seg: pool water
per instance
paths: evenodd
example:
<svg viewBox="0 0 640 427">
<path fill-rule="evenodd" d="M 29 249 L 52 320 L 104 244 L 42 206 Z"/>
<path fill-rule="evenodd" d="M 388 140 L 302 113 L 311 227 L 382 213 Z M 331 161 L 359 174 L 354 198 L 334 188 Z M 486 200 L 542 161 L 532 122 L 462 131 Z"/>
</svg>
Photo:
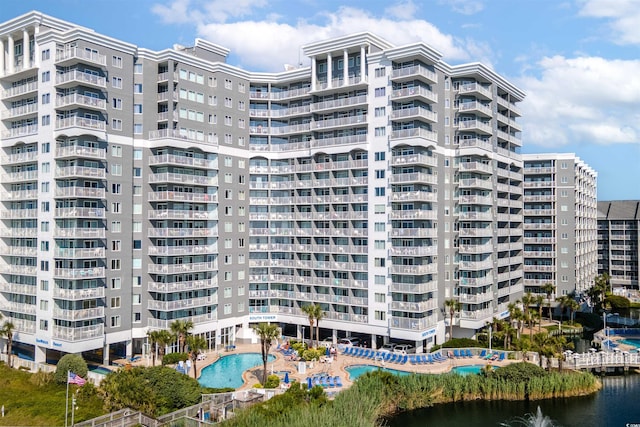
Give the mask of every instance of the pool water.
<svg viewBox="0 0 640 427">
<path fill-rule="evenodd" d="M 452 372 L 462 375 L 477 374 L 481 372 L 484 365 L 470 365 L 466 366 L 461 366 L 452 368 Z"/>
<path fill-rule="evenodd" d="M 90 371 L 94 373 L 99 374 L 106 375 L 112 372 L 111 370 L 103 367 L 99 367 L 90 367 Z"/>
<path fill-rule="evenodd" d="M 627 338 L 619 341 L 620 343 L 636 347 L 636 348 L 640 349 L 640 339 L 638 338 Z"/>
<path fill-rule="evenodd" d="M 198 380 L 201 385 L 205 387 L 216 388 L 240 388 L 244 383 L 242 377 L 243 372 L 253 367 L 263 365 L 262 356 L 258 353 L 242 353 L 224 356 L 212 364 L 204 368 Z M 269 362 L 275 361 L 275 356 L 269 355 Z"/>
<path fill-rule="evenodd" d="M 354 365 L 344 368 L 348 373 L 352 382 L 360 376 L 370 372 L 381 371 L 388 372 L 395 375 L 403 376 L 410 375 L 411 372 L 396 370 L 397 369 L 384 368 L 372 365 Z"/>
</svg>

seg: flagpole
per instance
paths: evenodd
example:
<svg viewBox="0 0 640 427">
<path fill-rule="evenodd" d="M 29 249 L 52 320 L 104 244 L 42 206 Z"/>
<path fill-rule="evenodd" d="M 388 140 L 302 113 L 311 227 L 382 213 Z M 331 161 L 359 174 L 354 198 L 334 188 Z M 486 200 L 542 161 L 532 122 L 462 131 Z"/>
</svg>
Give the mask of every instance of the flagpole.
<svg viewBox="0 0 640 427">
<path fill-rule="evenodd" d="M 68 404 L 69 384 L 69 378 L 70 372 L 68 369 L 66 380 L 66 390 L 65 409 L 65 427 L 69 426 L 68 425 Z"/>
</svg>

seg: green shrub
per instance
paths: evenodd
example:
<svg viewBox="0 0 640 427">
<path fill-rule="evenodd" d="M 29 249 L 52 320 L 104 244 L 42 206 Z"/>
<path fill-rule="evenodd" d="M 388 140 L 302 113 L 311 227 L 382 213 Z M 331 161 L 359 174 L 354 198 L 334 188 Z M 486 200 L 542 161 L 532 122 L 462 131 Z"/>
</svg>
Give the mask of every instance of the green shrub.
<svg viewBox="0 0 640 427">
<path fill-rule="evenodd" d="M 301 354 L 302 359 L 307 360 L 305 361 L 317 360 L 325 354 L 325 350 L 315 349 L 307 349 Z"/>
<path fill-rule="evenodd" d="M 517 363 L 513 363 L 493 371 L 492 375 L 497 378 L 503 379 L 514 383 L 523 381 L 525 382 L 537 377 L 543 377 L 547 375 L 547 372 L 542 368 L 536 365 L 524 362 Z"/>
<path fill-rule="evenodd" d="M 278 375 L 273 374 L 268 376 L 264 388 L 268 388 L 270 389 L 277 388 L 280 384 L 280 379 Z"/>
<path fill-rule="evenodd" d="M 298 354 L 302 354 L 306 349 L 307 348 L 306 344 L 299 342 L 295 342 L 291 343 L 291 348 L 297 352 Z"/>
<path fill-rule="evenodd" d="M 605 304 L 610 304 L 612 311 L 621 311 L 625 312 L 629 309 L 630 305 L 630 300 L 626 297 L 615 295 L 608 295 L 605 300 Z"/>
<path fill-rule="evenodd" d="M 85 360 L 78 354 L 66 354 L 57 363 L 54 379 L 57 383 L 66 383 L 67 381 L 68 372 L 74 373 L 86 379 L 88 368 Z"/>
<path fill-rule="evenodd" d="M 480 347 L 484 347 L 484 345 L 480 343 L 476 340 L 468 338 L 454 338 L 448 341 L 447 341 L 440 346 L 443 348 L 465 348 Z"/>
<path fill-rule="evenodd" d="M 35 373 L 29 378 L 30 383 L 40 387 L 53 382 L 54 380 L 54 373 L 45 372 L 41 370 L 37 370 L 39 371 Z"/>
<path fill-rule="evenodd" d="M 181 361 L 186 361 L 189 357 L 187 353 L 175 352 L 176 353 L 171 353 L 164 355 L 162 361 L 162 365 L 175 364 Z"/>
</svg>

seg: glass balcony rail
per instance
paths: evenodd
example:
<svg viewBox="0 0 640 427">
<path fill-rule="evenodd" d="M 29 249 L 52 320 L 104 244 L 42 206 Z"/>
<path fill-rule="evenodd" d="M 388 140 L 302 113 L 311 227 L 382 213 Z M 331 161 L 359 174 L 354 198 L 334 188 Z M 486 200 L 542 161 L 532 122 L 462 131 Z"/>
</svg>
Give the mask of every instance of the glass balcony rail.
<svg viewBox="0 0 640 427">
<path fill-rule="evenodd" d="M 489 286 L 493 284 L 493 279 L 491 275 L 489 275 L 482 277 L 460 277 L 459 282 L 459 286 L 466 287 L 480 287 Z"/>
<path fill-rule="evenodd" d="M 392 256 L 413 256 L 411 257 L 432 256 L 437 255 L 437 247 L 433 246 L 406 246 L 404 247 L 391 247 L 389 250 L 389 254 Z"/>
<path fill-rule="evenodd" d="M 391 219 L 395 220 L 408 219 L 429 219 L 434 220 L 438 219 L 438 215 L 437 211 L 433 210 L 418 210 L 414 209 L 412 210 L 395 210 L 391 211 Z"/>
<path fill-rule="evenodd" d="M 105 297 L 105 288 L 101 287 L 78 289 L 62 289 L 56 286 L 53 290 L 53 297 L 59 299 L 74 301 L 76 300 L 99 299 Z"/>
<path fill-rule="evenodd" d="M 409 108 L 405 108 L 397 109 L 392 110 L 391 117 L 392 120 L 410 119 L 423 119 L 428 122 L 437 123 L 438 119 L 437 112 L 428 109 L 423 107 L 413 107 Z"/>
<path fill-rule="evenodd" d="M 75 127 L 81 128 L 87 130 L 103 132 L 107 131 L 106 130 L 106 121 L 100 120 L 74 116 L 75 117 L 70 117 L 56 120 L 55 130 L 60 131 L 64 129 Z"/>
<path fill-rule="evenodd" d="M 11 210 L 1 211 L 0 214 L 1 218 L 9 219 L 30 218 L 36 218 L 38 213 L 38 209 L 9 209 Z"/>
<path fill-rule="evenodd" d="M 488 105 L 475 101 L 470 102 L 463 102 L 459 103 L 457 107 L 459 112 L 478 112 L 484 115 L 489 117 L 493 117 L 493 112 L 490 105 Z"/>
<path fill-rule="evenodd" d="M 491 165 L 483 163 L 477 162 L 459 162 L 459 171 L 479 172 L 483 172 L 489 174 L 493 174 L 493 169 Z"/>
<path fill-rule="evenodd" d="M 68 166 L 66 167 L 60 167 L 56 168 L 55 173 L 55 178 L 68 178 L 79 177 L 101 179 L 106 179 L 106 170 L 102 168 L 87 167 L 81 166 Z"/>
<path fill-rule="evenodd" d="M 438 291 L 437 281 L 433 280 L 425 283 L 415 284 L 402 283 L 396 282 L 392 282 L 390 288 L 392 292 L 404 293 L 413 294 L 426 294 Z"/>
<path fill-rule="evenodd" d="M 76 59 L 81 61 L 99 65 L 102 66 L 106 66 L 106 56 L 91 50 L 86 50 L 79 47 L 65 47 L 64 50 L 58 51 L 56 54 L 56 63 L 65 62 Z"/>
<path fill-rule="evenodd" d="M 217 288 L 218 284 L 217 277 L 212 277 L 214 278 L 206 279 L 189 281 L 165 283 L 159 282 L 149 282 L 148 287 L 150 291 L 164 293 L 169 293 L 187 291 L 202 289 L 212 289 Z"/>
<path fill-rule="evenodd" d="M 424 154 L 411 154 L 407 155 L 394 155 L 392 159 L 392 164 L 395 166 L 401 166 L 407 164 L 417 164 L 430 166 L 437 167 L 438 162 L 436 156 L 431 156 Z"/>
<path fill-rule="evenodd" d="M 481 261 L 459 261 L 459 268 L 462 270 L 480 270 L 491 269 L 493 266 L 493 261 L 489 258 Z"/>
<path fill-rule="evenodd" d="M 401 329 L 418 331 L 427 329 L 436 325 L 438 320 L 436 315 L 426 316 L 428 317 L 416 318 L 408 318 L 404 317 L 392 316 L 390 320 L 390 327 L 396 329 Z"/>
<path fill-rule="evenodd" d="M 14 326 L 16 332 L 18 332 L 30 334 L 34 334 L 36 329 L 36 322 L 24 319 L 10 318 L 6 318 L 4 319 L 10 321 Z"/>
<path fill-rule="evenodd" d="M 34 238 L 38 237 L 38 228 L 0 228 L 0 237 L 28 238 Z"/>
<path fill-rule="evenodd" d="M 33 247 L 25 246 L 9 246 L 3 245 L 0 249 L 0 253 L 8 255 L 18 256 L 33 257 L 37 256 L 37 248 Z"/>
<path fill-rule="evenodd" d="M 314 121 L 312 125 L 313 129 L 324 129 L 334 127 L 339 127 L 350 126 L 359 124 L 363 124 L 363 125 L 367 123 L 367 116 L 363 114 L 363 115 L 350 116 L 331 119 L 319 120 Z"/>
<path fill-rule="evenodd" d="M 172 191 L 156 191 L 147 193 L 149 201 L 185 201 L 199 203 L 217 203 L 218 199 L 217 194 L 199 193 Z"/>
<path fill-rule="evenodd" d="M 55 307 L 53 311 L 53 317 L 59 319 L 73 321 L 104 317 L 104 307 L 98 307 L 83 309 L 74 310 L 70 309 L 64 309 Z"/>
<path fill-rule="evenodd" d="M 393 228 L 391 231 L 391 236 L 394 237 L 419 238 L 437 238 L 437 228 Z"/>
<path fill-rule="evenodd" d="M 460 94 L 478 94 L 488 99 L 493 99 L 492 93 L 490 89 L 485 87 L 478 83 L 468 83 L 459 85 L 458 90 Z"/>
<path fill-rule="evenodd" d="M 159 173 L 149 174 L 149 183 L 175 183 L 197 185 L 218 186 L 218 177 L 216 176 L 195 175 L 178 173 L 170 173 Z"/>
<path fill-rule="evenodd" d="M 55 216 L 63 218 L 80 218 L 84 217 L 91 218 L 104 218 L 106 217 L 104 208 L 82 207 L 68 207 L 64 208 L 55 208 Z M 75 188 L 73 187 L 66 187 L 69 188 Z"/>
<path fill-rule="evenodd" d="M 72 238 L 77 239 L 81 238 L 92 239 L 104 239 L 106 235 L 106 230 L 103 228 L 90 228 L 74 227 L 64 228 L 56 227 L 53 234 L 55 238 Z"/>
<path fill-rule="evenodd" d="M 2 91 L 2 98 L 6 100 L 7 98 L 11 98 L 24 95 L 28 93 L 35 92 L 38 90 L 38 81 L 32 81 L 30 82 L 14 86 L 6 89 Z"/>
<path fill-rule="evenodd" d="M 184 319 L 192 321 L 195 326 L 205 324 L 216 321 L 217 317 L 216 313 L 210 313 L 201 315 L 191 316 Z M 150 318 L 148 321 L 148 326 L 152 329 L 170 329 L 170 324 L 179 319 L 165 320 Z"/>
<path fill-rule="evenodd" d="M 152 310 L 167 311 L 172 311 L 203 306 L 217 305 L 218 301 L 217 295 L 212 296 L 192 298 L 170 301 L 164 301 L 148 300 L 148 309 Z"/>
<path fill-rule="evenodd" d="M 418 275 L 423 275 L 428 274 L 437 273 L 437 264 L 427 264 L 423 265 L 392 265 L 390 268 L 390 272 L 393 274 Z"/>
<path fill-rule="evenodd" d="M 410 87 L 402 89 L 393 90 L 391 94 L 391 99 L 395 100 L 403 98 L 413 98 L 420 97 L 421 99 L 429 101 L 433 103 L 438 103 L 438 94 L 435 93 L 427 88 L 422 86 L 417 87 Z"/>
<path fill-rule="evenodd" d="M 184 219 L 207 220 L 215 220 L 218 218 L 218 214 L 217 210 L 213 211 L 209 211 L 187 210 L 150 210 L 148 213 L 148 218 L 152 220 L 157 219 Z"/>
<path fill-rule="evenodd" d="M 100 324 L 81 327 L 66 327 L 54 325 L 52 328 L 52 338 L 64 341 L 79 341 L 100 338 L 104 337 L 104 325 Z"/>
<path fill-rule="evenodd" d="M 174 237 L 178 238 L 185 237 L 214 237 L 218 235 L 218 231 L 217 227 L 208 228 L 148 228 L 147 233 L 148 237 Z"/>
<path fill-rule="evenodd" d="M 391 304 L 391 309 L 395 311 L 416 312 L 425 312 L 433 310 L 438 308 L 438 303 L 437 299 L 429 299 L 431 300 L 416 302 L 392 301 Z"/>
<path fill-rule="evenodd" d="M 56 85 L 70 87 L 78 84 L 94 86 L 105 89 L 107 86 L 106 78 L 101 76 L 96 75 L 77 70 L 73 70 L 56 75 Z"/>
<path fill-rule="evenodd" d="M 55 197 L 62 198 L 87 198 L 104 199 L 106 195 L 106 192 L 104 188 L 86 187 L 58 187 L 55 191 Z"/>
<path fill-rule="evenodd" d="M 393 140 L 401 140 L 413 138 L 418 138 L 435 143 L 438 141 L 437 132 L 428 129 L 420 128 L 408 128 L 410 129 L 395 130 L 391 132 L 390 139 Z"/>
<path fill-rule="evenodd" d="M 28 104 L 16 107 L 11 108 L 2 112 L 1 119 L 9 119 L 16 118 L 21 116 L 37 114 L 38 110 L 38 103 L 31 103 L 33 104 Z"/>
<path fill-rule="evenodd" d="M 60 96 L 56 97 L 56 108 L 72 107 L 77 108 L 78 106 L 82 107 L 86 107 L 94 109 L 106 110 L 106 100 L 95 97 L 83 95 L 76 93 L 64 96 Z"/>
<path fill-rule="evenodd" d="M 12 283 L 7 282 L 3 280 L 0 280 L 0 292 L 11 293 L 15 294 L 35 296 L 38 292 L 38 287 L 35 285 L 20 284 Z"/>
<path fill-rule="evenodd" d="M 156 246 L 150 245 L 148 248 L 148 255 L 154 255 L 164 256 L 185 255 L 210 254 L 217 253 L 218 250 L 217 245 L 213 244 L 214 245 L 199 245 L 177 246 Z"/>
<path fill-rule="evenodd" d="M 30 124 L 32 125 L 17 126 L 2 132 L 2 138 L 5 139 L 13 138 L 24 137 L 32 135 L 36 135 L 38 132 L 38 124 Z"/>
<path fill-rule="evenodd" d="M 55 268 L 54 273 L 54 277 L 64 279 L 72 279 L 74 280 L 81 279 L 104 278 L 106 273 L 105 268 L 103 267 L 92 267 L 88 268 Z"/>
<path fill-rule="evenodd" d="M 105 248 L 62 248 L 56 247 L 53 255 L 57 258 L 78 258 L 76 259 L 85 258 L 105 258 Z"/>
<path fill-rule="evenodd" d="M 490 122 L 485 122 L 478 120 L 457 120 L 454 125 L 459 128 L 460 131 L 467 131 L 474 130 L 483 132 L 487 134 L 492 134 L 493 132 Z"/>
<path fill-rule="evenodd" d="M 188 272 L 196 272 L 200 271 L 205 272 L 209 272 L 217 269 L 217 262 L 195 262 L 197 263 L 177 264 L 168 265 L 162 264 L 150 264 L 148 267 L 148 272 L 154 274 L 178 274 Z"/>
<path fill-rule="evenodd" d="M 470 221 L 470 220 L 481 221 L 492 221 L 494 217 L 492 211 L 474 212 L 462 211 L 458 213 L 459 220 Z"/>
<path fill-rule="evenodd" d="M 391 183 L 395 184 L 404 183 L 409 183 L 414 182 L 432 184 L 437 184 L 437 175 L 421 172 L 414 172 L 410 173 L 395 173 L 391 175 Z"/>
<path fill-rule="evenodd" d="M 343 98 L 318 102 L 311 104 L 311 111 L 316 112 L 323 110 L 332 109 L 337 109 L 343 107 L 348 107 L 367 103 L 367 95 L 360 95 L 358 96 L 354 96 Z"/>
<path fill-rule="evenodd" d="M 7 311 L 26 314 L 35 315 L 37 306 L 34 304 L 21 303 L 17 302 L 5 301 L 0 303 L 0 309 L 3 311 Z"/>
<path fill-rule="evenodd" d="M 408 201 L 437 202 L 437 193 L 435 193 L 424 191 L 407 191 L 405 192 L 393 192 L 391 199 L 393 202 Z"/>
<path fill-rule="evenodd" d="M 392 70 L 391 77 L 392 80 L 397 79 L 404 77 L 412 77 L 416 76 L 423 77 L 428 80 L 432 83 L 437 83 L 438 79 L 437 74 L 433 71 L 422 65 L 414 65 L 412 66 L 399 68 L 395 68 Z"/>
<path fill-rule="evenodd" d="M 156 165 L 168 165 L 189 166 L 207 169 L 213 169 L 217 168 L 218 163 L 217 159 L 210 159 L 177 155 L 169 154 L 164 154 L 158 155 L 149 156 L 149 165 L 153 166 Z"/>
</svg>

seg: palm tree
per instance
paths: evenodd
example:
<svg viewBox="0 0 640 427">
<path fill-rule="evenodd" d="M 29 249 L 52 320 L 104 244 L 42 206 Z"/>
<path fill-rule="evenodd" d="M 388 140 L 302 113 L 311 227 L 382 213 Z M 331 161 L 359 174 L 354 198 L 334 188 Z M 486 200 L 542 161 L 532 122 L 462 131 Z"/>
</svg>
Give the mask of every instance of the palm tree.
<svg viewBox="0 0 640 427">
<path fill-rule="evenodd" d="M 279 329 L 277 325 L 265 323 L 261 323 L 256 326 L 253 329 L 260 339 L 261 345 L 261 352 L 263 364 L 263 375 L 262 384 L 265 385 L 267 380 L 267 366 L 269 351 L 272 341 L 278 338 L 279 334 Z"/>
<path fill-rule="evenodd" d="M 606 297 L 606 295 L 609 289 L 610 277 L 607 273 L 603 273 L 603 274 L 596 276 L 594 280 L 594 285 L 586 291 L 589 297 L 590 297 L 593 303 L 597 308 L 601 309 Z"/>
<path fill-rule="evenodd" d="M 311 347 L 313 347 L 314 337 L 314 325 L 316 320 L 324 316 L 324 314 L 320 306 L 315 304 L 306 304 L 301 307 L 301 309 L 308 317 L 309 322 L 310 326 L 310 341 Z"/>
<path fill-rule="evenodd" d="M 6 338 L 7 342 L 7 358 L 9 367 L 12 367 L 12 351 L 13 335 L 15 331 L 15 325 L 10 321 L 6 321 L 0 330 L 0 336 Z"/>
<path fill-rule="evenodd" d="M 191 329 L 195 326 L 191 320 L 187 320 L 177 319 L 170 324 L 170 328 L 171 332 L 175 334 L 178 340 L 179 346 L 179 351 L 184 353 L 185 342 L 186 338 L 189 334 Z"/>
<path fill-rule="evenodd" d="M 552 316 L 550 302 L 551 297 L 557 288 L 551 283 L 547 281 L 541 288 L 542 291 L 546 294 L 548 311 L 548 315 L 549 319 L 552 319 Z"/>
<path fill-rule="evenodd" d="M 159 352 L 159 348 L 161 337 L 163 331 L 159 330 L 155 330 L 149 331 L 147 333 L 148 340 L 151 347 L 152 355 L 152 363 L 154 367 L 156 363 L 156 356 Z"/>
<path fill-rule="evenodd" d="M 565 295 L 556 298 L 556 300 L 559 303 L 561 315 L 560 318 L 560 330 L 562 330 L 562 323 L 564 316 L 564 311 L 568 304 L 568 300 L 569 298 Z"/>
<path fill-rule="evenodd" d="M 572 325 L 574 322 L 574 315 L 577 310 L 579 310 L 580 306 L 580 305 L 575 299 L 571 298 L 568 302 L 567 307 L 570 311 L 570 321 Z"/>
<path fill-rule="evenodd" d="M 459 301 L 455 299 L 448 299 L 450 300 L 445 300 L 445 310 L 448 308 L 450 318 L 449 331 L 449 340 L 453 339 L 453 320 L 455 315 L 460 309 L 461 305 Z"/>
<path fill-rule="evenodd" d="M 523 306 L 524 318 L 527 323 L 529 328 L 529 332 L 530 340 L 532 339 L 533 331 L 533 316 L 531 313 L 530 306 L 535 303 L 534 297 L 531 292 L 527 292 L 526 294 L 522 296 L 521 301 Z"/>
<path fill-rule="evenodd" d="M 538 315 L 539 319 L 538 328 L 538 332 L 541 332 L 542 312 L 544 299 L 545 298 L 541 295 L 539 294 L 535 296 L 535 301 L 539 311 Z"/>
<path fill-rule="evenodd" d="M 516 322 L 517 338 L 519 341 L 522 331 L 524 316 L 523 312 L 517 304 L 512 302 L 508 304 L 508 308 L 510 317 L 513 322 Z"/>
<path fill-rule="evenodd" d="M 197 368 L 196 363 L 198 354 L 203 350 L 207 349 L 208 345 L 206 339 L 201 336 L 191 335 L 186 338 L 186 344 L 189 350 L 191 358 L 193 362 L 194 378 L 198 379 L 197 378 Z"/>
<path fill-rule="evenodd" d="M 157 343 L 159 350 L 159 354 L 163 357 L 166 352 L 166 348 L 175 341 L 175 336 L 170 331 L 166 330 L 159 330 L 157 338 Z"/>
<path fill-rule="evenodd" d="M 316 349 L 319 345 L 319 326 L 320 320 L 322 320 L 325 316 L 325 312 L 319 304 L 316 309 L 315 315 L 316 333 Z"/>
</svg>

